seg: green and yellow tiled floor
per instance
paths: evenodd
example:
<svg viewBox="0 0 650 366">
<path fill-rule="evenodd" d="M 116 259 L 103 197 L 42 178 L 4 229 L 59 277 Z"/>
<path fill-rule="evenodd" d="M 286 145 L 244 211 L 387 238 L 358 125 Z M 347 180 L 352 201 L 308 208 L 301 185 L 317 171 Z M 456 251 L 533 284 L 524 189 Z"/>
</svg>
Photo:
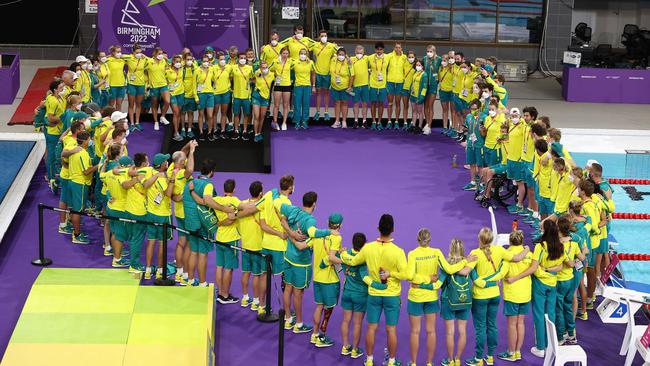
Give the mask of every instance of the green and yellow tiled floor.
<svg viewBox="0 0 650 366">
<path fill-rule="evenodd" d="M 47 364 L 52 366 L 93 365 L 99 366 L 138 365 L 151 363 L 193 365 L 213 365 L 214 338 L 212 334 L 213 314 L 213 287 L 199 288 L 139 286 L 139 281 L 125 270 L 105 269 L 65 269 L 45 268 L 33 285 L 2 361 L 2 366 Z"/>
</svg>

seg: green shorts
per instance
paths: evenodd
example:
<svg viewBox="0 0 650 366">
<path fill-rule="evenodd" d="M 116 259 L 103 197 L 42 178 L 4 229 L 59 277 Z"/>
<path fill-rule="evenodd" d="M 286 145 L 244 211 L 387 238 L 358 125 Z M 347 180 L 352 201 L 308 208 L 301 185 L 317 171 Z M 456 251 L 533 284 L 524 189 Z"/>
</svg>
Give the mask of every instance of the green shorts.
<svg viewBox="0 0 650 366">
<path fill-rule="evenodd" d="M 400 95 L 401 91 L 403 88 L 403 83 L 389 82 L 386 83 L 387 94 L 390 95 Z"/>
<path fill-rule="evenodd" d="M 482 146 L 469 146 L 469 144 L 466 148 L 466 163 L 469 165 L 475 165 L 479 167 L 485 166 L 483 156 L 483 150 Z"/>
<path fill-rule="evenodd" d="M 154 87 L 150 88 L 150 96 L 153 97 L 157 98 L 162 96 L 163 92 L 168 92 L 169 90 L 168 86 L 166 85 L 165 85 L 161 87 Z"/>
<path fill-rule="evenodd" d="M 363 313 L 366 312 L 368 294 L 366 293 L 349 292 L 344 290 L 341 299 L 341 305 L 344 310 Z"/>
<path fill-rule="evenodd" d="M 60 197 L 59 201 L 64 203 L 69 206 L 69 200 L 70 202 L 69 195 L 69 190 L 68 188 L 70 180 L 65 178 L 59 178 L 60 193 Z"/>
<path fill-rule="evenodd" d="M 116 240 L 123 242 L 128 241 L 129 237 L 126 227 L 125 222 L 119 220 L 115 220 L 111 219 L 109 222 L 109 226 L 110 232 L 114 235 Z M 107 207 L 106 210 L 106 214 L 109 216 L 119 218 L 126 218 L 126 211 L 119 211 L 113 210 Z"/>
<path fill-rule="evenodd" d="M 490 148 L 488 148 L 484 146 L 483 149 L 483 159 L 486 166 L 491 166 L 499 164 L 499 155 L 496 149 Z"/>
<path fill-rule="evenodd" d="M 311 281 L 312 275 L 312 265 L 304 266 L 297 266 L 292 264 L 285 260 L 284 278 L 284 282 L 292 286 L 297 289 L 304 289 L 308 287 Z"/>
<path fill-rule="evenodd" d="M 515 303 L 505 300 L 504 301 L 504 307 L 503 311 L 504 315 L 508 317 L 510 316 L 525 315 L 529 313 L 530 301 L 525 303 Z"/>
<path fill-rule="evenodd" d="M 540 196 L 538 200 L 539 208 L 539 214 L 542 215 L 549 215 L 553 213 L 554 204 L 553 203 L 550 199 L 550 198 Z"/>
<path fill-rule="evenodd" d="M 126 91 L 126 87 L 124 86 L 110 86 L 110 91 L 109 89 L 110 96 L 110 100 L 121 99 L 125 98 Z"/>
<path fill-rule="evenodd" d="M 158 240 L 163 241 L 163 230 L 162 226 L 147 225 L 147 240 Z M 162 224 L 166 222 L 171 225 L 171 216 L 159 216 L 148 212 L 147 217 L 147 221 Z M 167 234 L 167 241 L 172 240 L 172 229 L 168 227 Z"/>
<path fill-rule="evenodd" d="M 215 245 L 216 255 L 216 266 L 225 268 L 226 269 L 235 269 L 239 268 L 239 259 L 238 250 L 218 244 Z M 224 243 L 230 246 L 235 246 L 240 247 L 239 240 Z"/>
<path fill-rule="evenodd" d="M 337 102 L 338 101 L 343 101 L 348 102 L 351 98 L 351 97 L 347 92 L 346 90 L 339 90 L 331 89 L 330 92 L 331 97 L 333 101 Z"/>
<path fill-rule="evenodd" d="M 203 239 L 198 238 L 194 236 L 189 237 L 190 248 L 192 252 L 197 252 L 201 254 L 206 254 L 214 250 L 214 244 L 210 242 Z M 202 228 L 197 231 L 198 235 L 202 236 L 207 237 L 207 232 Z"/>
<path fill-rule="evenodd" d="M 214 98 L 214 102 L 215 106 L 218 105 L 230 104 L 232 100 L 232 93 L 233 92 L 229 91 L 224 93 L 219 94 L 215 94 Z"/>
<path fill-rule="evenodd" d="M 593 251 L 598 254 L 604 254 L 608 252 L 609 248 L 609 246 L 608 239 L 604 238 L 602 238 L 601 237 L 599 246 Z"/>
<path fill-rule="evenodd" d="M 508 173 L 507 172 L 507 166 L 504 164 L 497 164 L 489 167 L 491 169 L 495 172 L 496 175 L 500 175 Z"/>
<path fill-rule="evenodd" d="M 85 205 L 88 198 L 88 191 L 90 187 L 85 185 L 74 182 L 70 180 L 67 184 L 68 197 L 69 197 L 67 204 L 70 209 L 74 211 L 83 212 L 86 206 Z"/>
<path fill-rule="evenodd" d="M 213 108 L 214 106 L 214 94 L 210 92 L 206 93 L 200 93 L 198 94 L 199 98 L 198 109 Z"/>
<path fill-rule="evenodd" d="M 261 254 L 271 255 L 271 266 L 272 274 L 275 275 L 282 274 L 285 268 L 284 259 L 284 252 L 268 249 L 262 249 Z M 266 267 L 264 267 L 264 271 L 266 271 Z"/>
<path fill-rule="evenodd" d="M 516 181 L 522 181 L 524 180 L 523 173 L 524 175 L 522 163 L 518 161 L 507 160 L 507 175 L 508 179 L 512 179 Z"/>
<path fill-rule="evenodd" d="M 315 87 L 318 89 L 328 89 L 330 88 L 331 80 L 331 76 L 329 75 L 322 75 L 317 73 L 316 76 L 315 83 Z"/>
<path fill-rule="evenodd" d="M 244 251 L 242 253 L 241 264 L 242 272 L 248 273 L 252 273 L 254 275 L 260 275 L 265 272 L 265 261 L 264 257 Z"/>
<path fill-rule="evenodd" d="M 326 308 L 331 308 L 337 305 L 340 291 L 340 285 L 338 282 L 334 283 L 326 283 L 314 282 L 314 300 L 316 304 L 322 305 Z"/>
<path fill-rule="evenodd" d="M 235 98 L 233 100 L 233 105 L 232 109 L 233 111 L 233 115 L 236 116 L 240 115 L 242 113 L 246 115 L 250 114 L 251 112 L 251 100 L 249 99 Z"/>
<path fill-rule="evenodd" d="M 387 99 L 387 93 L 386 88 L 374 88 L 370 87 L 369 90 L 369 99 L 371 103 L 384 103 Z"/>
<path fill-rule="evenodd" d="M 366 103 L 370 101 L 369 92 L 369 87 L 368 85 L 365 85 L 356 87 L 353 88 L 354 94 L 354 103 L 358 103 L 361 102 Z"/>
<path fill-rule="evenodd" d="M 136 85 L 128 84 L 127 89 L 127 94 L 131 96 L 144 96 L 145 92 L 145 86 L 143 85 Z"/>
<path fill-rule="evenodd" d="M 440 306 L 438 300 L 434 301 L 422 302 L 415 302 L 408 299 L 407 308 L 407 312 L 409 316 L 421 316 L 425 314 L 440 313 Z"/>
<path fill-rule="evenodd" d="M 440 97 L 440 102 L 443 103 L 452 102 L 453 100 L 453 92 L 451 91 L 445 91 L 441 90 L 439 91 Z"/>
<path fill-rule="evenodd" d="M 385 321 L 387 326 L 395 326 L 398 324 L 401 302 L 401 298 L 398 296 L 380 296 L 368 295 L 367 306 L 367 322 L 373 324 L 377 324 L 380 319 L 382 311 L 385 312 Z"/>
<path fill-rule="evenodd" d="M 185 224 L 185 218 L 178 218 L 177 216 L 176 221 L 176 227 L 180 229 L 187 230 Z M 178 237 L 184 237 L 186 238 L 190 236 L 184 232 L 179 230 L 177 233 Z"/>
<path fill-rule="evenodd" d="M 445 320 L 468 320 L 469 318 L 471 308 L 453 310 L 446 300 L 442 299 L 441 302 L 441 317 Z"/>
<path fill-rule="evenodd" d="M 192 112 L 197 110 L 197 103 L 193 97 L 186 97 L 188 96 L 184 97 L 184 102 L 182 105 L 182 112 Z"/>
<path fill-rule="evenodd" d="M 269 98 L 266 98 L 262 97 L 258 90 L 255 90 L 252 94 L 252 103 L 253 105 L 257 105 L 261 107 L 269 107 L 270 103 L 270 102 Z"/>
</svg>

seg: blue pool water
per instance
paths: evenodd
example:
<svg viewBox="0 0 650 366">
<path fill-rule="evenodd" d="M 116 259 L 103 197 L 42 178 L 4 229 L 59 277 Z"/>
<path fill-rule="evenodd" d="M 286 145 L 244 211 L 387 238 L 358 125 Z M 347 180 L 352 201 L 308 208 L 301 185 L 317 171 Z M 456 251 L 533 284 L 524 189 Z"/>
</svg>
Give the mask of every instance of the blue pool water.
<svg viewBox="0 0 650 366">
<path fill-rule="evenodd" d="M 650 220 L 613 220 L 609 239 L 619 242 L 617 250 L 622 253 L 633 253 L 650 254 Z M 641 178 L 643 171 L 635 176 L 626 176 L 626 154 L 590 153 L 573 153 L 572 155 L 578 165 L 584 167 L 588 159 L 595 159 L 602 165 L 605 177 L 628 178 Z M 613 185 L 613 198 L 616 204 L 616 212 L 639 213 L 650 213 L 650 195 L 643 196 L 642 200 L 633 202 L 623 188 L 625 185 Z M 650 262 L 638 261 L 623 261 L 622 266 L 626 281 L 650 283 Z M 650 185 L 638 185 L 633 187 L 642 192 L 650 192 Z"/>
<path fill-rule="evenodd" d="M 3 172 L 0 176 L 0 201 L 3 200 L 15 177 L 21 169 L 24 162 L 31 151 L 35 143 L 32 141 L 0 141 L 0 172 Z"/>
</svg>

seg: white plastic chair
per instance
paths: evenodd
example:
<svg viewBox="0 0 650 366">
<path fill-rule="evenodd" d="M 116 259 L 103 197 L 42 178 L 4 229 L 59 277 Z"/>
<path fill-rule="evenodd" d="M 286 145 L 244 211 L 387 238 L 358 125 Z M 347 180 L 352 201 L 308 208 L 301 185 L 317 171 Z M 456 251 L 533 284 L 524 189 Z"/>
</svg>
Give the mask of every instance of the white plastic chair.
<svg viewBox="0 0 650 366">
<path fill-rule="evenodd" d="M 571 362 L 578 362 L 583 366 L 587 366 L 587 356 L 582 347 L 577 345 L 561 346 L 560 347 L 557 339 L 555 323 L 551 322 L 547 314 L 545 314 L 545 318 L 547 338 L 547 347 L 544 360 L 544 366 L 561 366 Z"/>
<path fill-rule="evenodd" d="M 624 366 L 631 366 L 634 360 L 637 350 L 635 344 L 636 340 L 642 336 L 646 330 L 646 326 L 638 325 L 635 324 L 634 315 L 631 310 L 630 303 L 629 299 L 624 299 L 628 309 L 627 314 L 628 320 L 625 334 L 624 338 L 619 354 L 622 356 L 627 355 Z"/>
<path fill-rule="evenodd" d="M 491 220 L 491 224 L 494 240 L 492 244 L 495 245 L 504 246 L 509 245 L 509 234 L 498 234 L 498 232 L 495 217 L 494 212 L 492 207 L 488 207 L 488 212 L 489 210 Z"/>
</svg>

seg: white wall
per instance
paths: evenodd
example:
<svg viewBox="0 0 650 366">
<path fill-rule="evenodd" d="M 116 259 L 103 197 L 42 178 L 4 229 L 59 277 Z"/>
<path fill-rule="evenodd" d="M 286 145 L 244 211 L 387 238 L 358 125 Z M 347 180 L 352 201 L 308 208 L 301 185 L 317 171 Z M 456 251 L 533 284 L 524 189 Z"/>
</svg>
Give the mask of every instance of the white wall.
<svg viewBox="0 0 650 366">
<path fill-rule="evenodd" d="M 572 31 L 578 23 L 583 22 L 587 23 L 592 29 L 592 43 L 597 44 L 612 44 L 613 47 L 622 47 L 620 42 L 623 29 L 626 24 L 635 24 L 642 28 L 650 29 L 650 0 L 575 0 L 574 7 L 572 14 Z"/>
</svg>

